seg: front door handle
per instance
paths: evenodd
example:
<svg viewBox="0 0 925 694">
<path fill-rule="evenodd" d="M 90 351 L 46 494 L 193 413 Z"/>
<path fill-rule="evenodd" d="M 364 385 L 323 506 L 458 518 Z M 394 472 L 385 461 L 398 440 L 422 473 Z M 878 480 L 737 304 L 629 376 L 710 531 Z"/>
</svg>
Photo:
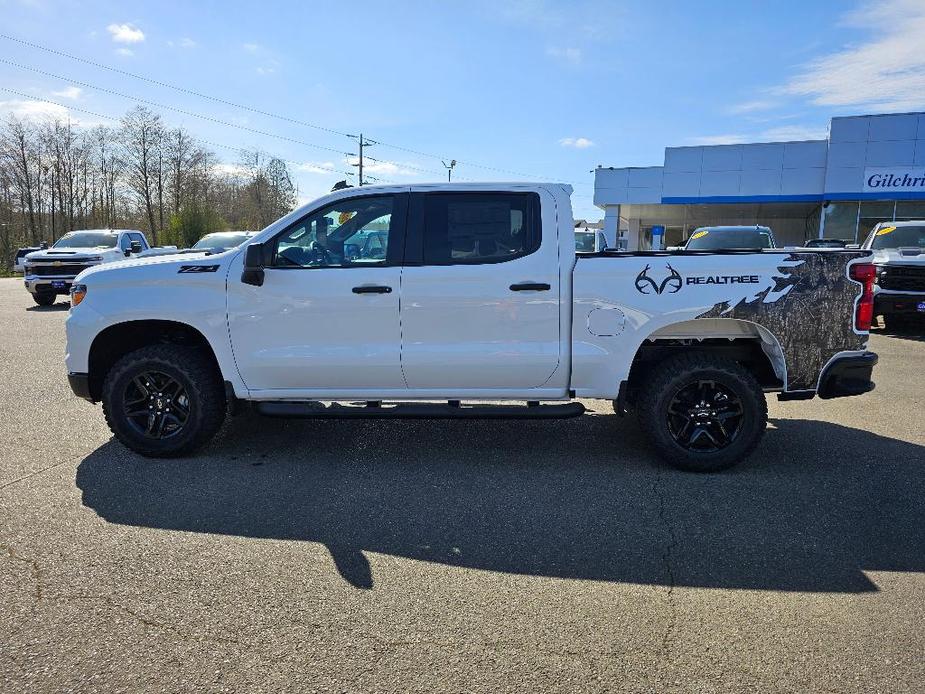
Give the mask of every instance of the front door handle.
<svg viewBox="0 0 925 694">
<path fill-rule="evenodd" d="M 392 288 L 388 286 L 376 285 L 360 285 L 362 286 L 353 287 L 352 292 L 356 294 L 384 294 L 392 292 Z"/>
<path fill-rule="evenodd" d="M 510 285 L 510 291 L 547 291 L 551 289 L 551 285 L 547 283 L 524 282 Z"/>
</svg>

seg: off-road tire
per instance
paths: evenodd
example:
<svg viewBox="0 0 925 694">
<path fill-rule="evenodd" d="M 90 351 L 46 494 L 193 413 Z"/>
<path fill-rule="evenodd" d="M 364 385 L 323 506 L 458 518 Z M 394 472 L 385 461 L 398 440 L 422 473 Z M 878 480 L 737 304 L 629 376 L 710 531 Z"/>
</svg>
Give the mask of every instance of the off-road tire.
<svg viewBox="0 0 925 694">
<path fill-rule="evenodd" d="M 46 293 L 35 293 L 32 295 L 36 304 L 40 306 L 47 307 L 51 306 L 55 303 L 57 296 L 56 294 Z"/>
<path fill-rule="evenodd" d="M 102 391 L 102 404 L 106 421 L 116 438 L 128 448 L 146 457 L 176 457 L 191 453 L 205 444 L 216 434 L 225 419 L 226 399 L 222 380 L 214 363 L 200 351 L 189 347 L 164 344 L 144 347 L 123 356 L 110 370 L 104 380 Z M 189 399 L 189 415 L 180 432 L 171 438 L 161 439 L 148 438 L 135 429 L 124 412 L 124 393 L 133 377 L 151 369 L 166 374 L 182 384 Z"/>
<path fill-rule="evenodd" d="M 714 472 L 733 466 L 748 457 L 759 443 L 767 425 L 767 403 L 761 387 L 753 375 L 734 360 L 707 353 L 688 353 L 669 358 L 657 365 L 649 375 L 641 390 L 637 403 L 637 412 L 642 428 L 661 457 L 680 470 L 695 472 Z M 732 441 L 719 450 L 707 452 L 685 448 L 676 441 L 669 427 L 669 404 L 684 388 L 698 381 L 714 381 L 737 397 L 742 407 L 742 415 L 738 430 Z"/>
</svg>

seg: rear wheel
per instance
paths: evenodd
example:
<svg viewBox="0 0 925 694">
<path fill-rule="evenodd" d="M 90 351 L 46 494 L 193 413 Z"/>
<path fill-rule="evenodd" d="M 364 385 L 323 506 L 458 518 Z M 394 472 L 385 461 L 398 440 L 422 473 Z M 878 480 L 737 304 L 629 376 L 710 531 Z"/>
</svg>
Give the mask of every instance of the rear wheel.
<svg viewBox="0 0 925 694">
<path fill-rule="evenodd" d="M 142 455 L 153 457 L 172 457 L 192 452 L 210 440 L 219 429 L 224 419 L 226 404 L 222 381 L 213 363 L 198 350 L 175 345 L 156 345 L 139 349 L 126 355 L 115 364 L 104 380 L 102 395 L 103 409 L 108 424 L 114 435 L 127 447 Z"/>
<path fill-rule="evenodd" d="M 32 295 L 34 300 L 37 305 L 46 307 L 54 304 L 56 299 L 56 295 L 51 293 L 36 293 Z"/>
<path fill-rule="evenodd" d="M 767 406 L 763 391 L 753 375 L 733 360 L 703 353 L 674 356 L 658 365 L 643 388 L 638 409 L 641 425 L 660 455 L 677 468 L 688 471 L 709 472 L 727 468 L 746 458 L 759 443 L 767 424 Z"/>
</svg>

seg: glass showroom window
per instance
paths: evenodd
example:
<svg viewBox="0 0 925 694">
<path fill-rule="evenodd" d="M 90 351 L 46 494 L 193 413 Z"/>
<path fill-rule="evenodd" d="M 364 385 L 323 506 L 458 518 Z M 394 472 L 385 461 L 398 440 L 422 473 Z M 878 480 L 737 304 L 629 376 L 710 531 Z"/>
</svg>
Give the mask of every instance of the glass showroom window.
<svg viewBox="0 0 925 694">
<path fill-rule="evenodd" d="M 860 203 L 860 208 L 857 238 L 859 242 L 864 240 L 876 224 L 885 221 L 893 221 L 895 203 L 892 201 L 865 201 Z"/>
<path fill-rule="evenodd" d="M 824 223 L 823 234 L 825 238 L 841 239 L 850 242 L 855 242 L 856 236 L 858 209 L 858 201 L 833 202 L 824 207 Z"/>
<path fill-rule="evenodd" d="M 895 219 L 897 221 L 920 220 L 925 220 L 925 201 L 897 201 Z"/>
</svg>

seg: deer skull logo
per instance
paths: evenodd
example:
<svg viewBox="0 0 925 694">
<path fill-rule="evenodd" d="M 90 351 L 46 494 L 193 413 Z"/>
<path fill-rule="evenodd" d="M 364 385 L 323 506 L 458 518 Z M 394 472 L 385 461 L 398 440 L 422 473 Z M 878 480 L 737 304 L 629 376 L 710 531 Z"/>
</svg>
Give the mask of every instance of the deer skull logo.
<svg viewBox="0 0 925 694">
<path fill-rule="evenodd" d="M 635 286 L 638 291 L 643 294 L 655 294 L 660 295 L 664 293 L 674 293 L 679 292 L 683 284 L 682 276 L 667 262 L 666 267 L 670 274 L 659 283 L 649 276 L 650 265 L 647 264 L 645 268 L 637 276 L 635 282 Z"/>
</svg>

